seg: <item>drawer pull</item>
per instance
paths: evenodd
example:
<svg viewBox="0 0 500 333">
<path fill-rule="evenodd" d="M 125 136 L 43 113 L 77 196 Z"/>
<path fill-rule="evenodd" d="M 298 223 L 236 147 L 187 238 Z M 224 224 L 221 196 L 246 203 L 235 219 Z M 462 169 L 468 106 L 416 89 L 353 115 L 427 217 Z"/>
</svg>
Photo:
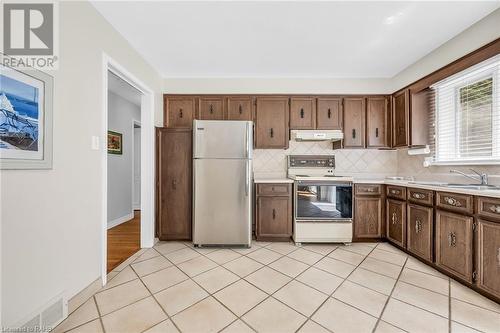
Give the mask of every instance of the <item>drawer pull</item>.
<svg viewBox="0 0 500 333">
<path fill-rule="evenodd" d="M 422 221 L 418 219 L 416 219 L 415 224 L 415 230 L 416 234 L 420 233 L 422 230 Z"/>
<path fill-rule="evenodd" d="M 448 241 L 449 247 L 456 247 L 456 234 L 454 232 L 450 232 L 448 235 Z"/>
<path fill-rule="evenodd" d="M 376 190 L 373 188 L 367 188 L 366 191 L 369 192 L 373 192 Z"/>
<path fill-rule="evenodd" d="M 274 220 L 276 217 L 276 211 L 274 208 L 272 214 Z"/>
<path fill-rule="evenodd" d="M 414 192 L 412 195 L 415 199 L 424 199 L 425 197 L 425 195 L 421 193 Z"/>
<path fill-rule="evenodd" d="M 392 194 L 396 194 L 399 195 L 400 193 L 400 191 L 398 190 L 393 189 L 389 192 Z"/>
<path fill-rule="evenodd" d="M 490 206 L 489 210 L 494 213 L 500 214 L 500 205 L 494 205 Z"/>
<path fill-rule="evenodd" d="M 461 207 L 462 205 L 458 200 L 452 197 L 449 197 L 447 196 L 443 198 L 446 203 L 452 206 L 457 207 Z"/>
</svg>

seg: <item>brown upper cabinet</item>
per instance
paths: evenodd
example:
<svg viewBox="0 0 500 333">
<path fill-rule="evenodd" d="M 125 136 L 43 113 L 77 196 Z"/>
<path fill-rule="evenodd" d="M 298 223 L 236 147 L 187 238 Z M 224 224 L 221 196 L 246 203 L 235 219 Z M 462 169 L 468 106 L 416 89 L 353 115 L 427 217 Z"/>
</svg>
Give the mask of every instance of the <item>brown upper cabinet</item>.
<svg viewBox="0 0 500 333">
<path fill-rule="evenodd" d="M 387 131 L 389 119 L 388 106 L 388 99 L 382 96 L 380 97 L 368 97 L 366 102 L 367 106 L 366 110 L 367 114 L 366 136 L 367 138 L 367 147 L 373 148 L 382 147 L 387 147 L 389 144 Z"/>
<path fill-rule="evenodd" d="M 289 106 L 288 97 L 256 97 L 256 104 L 255 131 L 255 149 L 284 149 L 288 148 L 289 140 Z"/>
<path fill-rule="evenodd" d="M 198 115 L 195 119 L 206 120 L 224 120 L 224 98 L 221 96 L 205 96 L 199 98 L 198 103 L 199 104 L 198 109 Z"/>
<path fill-rule="evenodd" d="M 343 117 L 344 121 L 344 148 L 365 148 L 365 98 L 361 97 L 345 97 L 343 104 L 344 113 Z"/>
<path fill-rule="evenodd" d="M 392 143 L 392 147 L 404 147 L 409 145 L 409 102 L 409 92 L 407 89 L 396 93 L 392 96 Z"/>
<path fill-rule="evenodd" d="M 314 97 L 290 97 L 290 129 L 316 129 L 316 105 Z"/>
<path fill-rule="evenodd" d="M 253 100 L 251 96 L 238 96 L 232 97 L 232 96 L 227 98 L 227 115 L 226 119 L 231 120 L 245 120 L 250 121 L 253 117 Z"/>
<path fill-rule="evenodd" d="M 164 96 L 164 126 L 172 128 L 192 128 L 192 123 L 195 115 L 196 107 L 196 98 L 193 96 Z"/>
<path fill-rule="evenodd" d="M 343 122 L 342 101 L 342 97 L 318 97 L 317 100 L 316 123 L 316 129 L 338 130 L 342 130 Z"/>
<path fill-rule="evenodd" d="M 412 147 L 424 146 L 429 144 L 429 134 L 430 124 L 429 120 L 432 100 L 433 100 L 433 92 L 429 88 L 416 93 L 410 92 L 410 108 L 409 131 L 409 145 Z"/>
</svg>

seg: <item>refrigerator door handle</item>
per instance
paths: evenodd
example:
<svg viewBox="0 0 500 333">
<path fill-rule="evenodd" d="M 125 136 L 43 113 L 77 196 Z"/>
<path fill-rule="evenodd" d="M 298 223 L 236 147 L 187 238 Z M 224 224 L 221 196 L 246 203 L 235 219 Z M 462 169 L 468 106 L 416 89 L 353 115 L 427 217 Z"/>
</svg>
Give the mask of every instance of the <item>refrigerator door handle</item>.
<svg viewBox="0 0 500 333">
<path fill-rule="evenodd" d="M 246 122 L 246 126 L 245 141 L 245 151 L 246 149 L 245 156 L 247 158 L 249 158 L 249 122 Z"/>
<path fill-rule="evenodd" d="M 245 196 L 247 196 L 248 198 L 249 192 L 250 181 L 249 172 L 249 165 L 250 163 L 247 159 L 245 166 Z"/>
</svg>

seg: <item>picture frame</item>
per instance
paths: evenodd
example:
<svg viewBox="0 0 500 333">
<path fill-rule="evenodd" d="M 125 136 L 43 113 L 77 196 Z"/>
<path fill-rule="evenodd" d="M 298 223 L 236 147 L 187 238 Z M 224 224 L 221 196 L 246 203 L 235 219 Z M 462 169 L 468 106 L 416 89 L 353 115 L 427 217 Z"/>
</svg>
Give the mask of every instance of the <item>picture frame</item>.
<svg viewBox="0 0 500 333">
<path fill-rule="evenodd" d="M 123 138 L 122 133 L 111 131 L 108 130 L 108 138 L 107 142 L 108 150 L 108 154 L 112 154 L 121 155 L 123 154 Z"/>
<path fill-rule="evenodd" d="M 52 76 L 34 68 L 24 69 L 10 67 L 4 64 L 9 63 L 3 59 L 8 56 L 0 52 L 0 169 L 4 170 L 15 169 L 52 169 L 53 161 L 53 106 L 54 80 Z"/>
</svg>

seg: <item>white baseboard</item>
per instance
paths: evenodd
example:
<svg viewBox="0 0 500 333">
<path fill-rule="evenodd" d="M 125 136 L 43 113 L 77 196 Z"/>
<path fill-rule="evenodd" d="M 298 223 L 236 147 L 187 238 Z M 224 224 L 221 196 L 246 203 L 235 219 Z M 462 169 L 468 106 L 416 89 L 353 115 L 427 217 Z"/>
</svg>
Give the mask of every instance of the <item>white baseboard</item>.
<svg viewBox="0 0 500 333">
<path fill-rule="evenodd" d="M 134 218 L 134 212 L 131 213 L 116 219 L 108 222 L 107 227 L 107 229 L 109 229 L 119 225 L 130 220 Z"/>
<path fill-rule="evenodd" d="M 136 204 L 134 202 L 133 206 L 133 210 L 141 210 L 141 206 L 140 203 Z"/>
</svg>

